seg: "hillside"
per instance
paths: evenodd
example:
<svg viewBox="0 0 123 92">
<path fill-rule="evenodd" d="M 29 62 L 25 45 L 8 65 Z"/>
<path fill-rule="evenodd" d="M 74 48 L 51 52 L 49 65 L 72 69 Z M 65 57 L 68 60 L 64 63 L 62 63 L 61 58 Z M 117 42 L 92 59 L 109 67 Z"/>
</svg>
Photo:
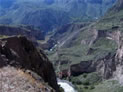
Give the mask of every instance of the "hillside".
<svg viewBox="0 0 123 92">
<path fill-rule="evenodd" d="M 86 25 L 82 27 L 76 27 L 77 24 L 75 23 L 71 25 L 67 25 L 58 30 L 58 32 L 52 36 L 53 38 L 57 37 L 57 43 L 53 49 L 53 50 L 46 53 L 49 53 L 49 57 L 52 61 L 56 61 L 54 63 L 56 67 L 58 74 L 61 78 L 68 77 L 71 75 L 70 79 L 76 86 L 79 91 L 79 92 L 83 91 L 84 92 L 99 92 L 100 89 L 100 92 L 122 92 L 123 88 L 122 81 L 123 77 L 122 76 L 122 49 L 123 25 L 122 26 L 123 22 L 122 20 L 123 16 L 123 7 L 122 9 L 123 4 L 122 0 L 119 0 L 105 15 L 104 17 L 103 17 L 99 20 L 90 24 Z M 58 33 L 61 33 L 62 30 L 63 34 L 59 35 Z M 78 24 L 82 26 L 83 23 Z M 73 33 L 76 32 L 78 33 Z"/>
<path fill-rule="evenodd" d="M 54 55 L 57 53 L 53 54 L 55 51 L 59 51 L 60 59 L 63 59 L 63 62 L 68 60 L 72 63 L 78 63 L 81 61 L 96 60 L 104 57 L 108 54 L 105 53 L 115 52 L 118 46 L 116 41 L 118 38 L 116 37 L 120 35 L 119 34 L 118 32 L 122 32 L 122 27 L 123 29 L 122 23 L 123 13 L 122 8 L 117 8 L 120 7 L 123 5 L 121 2 L 119 6 L 119 0 L 107 13 L 106 15 L 99 20 L 95 22 L 91 23 L 76 23 L 65 25 L 57 29 L 57 30 L 53 36 L 51 36 L 51 39 L 55 39 L 56 41 L 56 45 L 55 49 L 53 46 L 53 51 L 50 52 L 51 58 L 52 60 L 54 56 L 55 60 L 56 59 Z M 67 62 L 65 65 L 67 68 L 66 64 L 68 64 Z M 114 11 L 115 10 L 117 11 Z M 56 50 L 57 49 L 59 50 Z"/>
<path fill-rule="evenodd" d="M 59 87 L 57 84 L 56 76 L 62 79 L 68 80 L 75 85 L 75 89 L 79 92 L 122 92 L 123 90 L 123 55 L 123 0 L 118 0 L 114 6 L 108 10 L 106 14 L 104 14 L 108 8 L 116 1 L 112 0 L 51 0 L 37 0 L 37 3 L 33 0 L 17 0 L 15 3 L 11 0 L 7 6 L 7 0 L 6 0 L 1 2 L 3 6 L 0 6 L 1 11 L 0 18 L 0 22 L 4 24 L 11 24 L 11 26 L 0 25 L 0 32 L 1 36 L 0 43 L 0 54 L 1 66 L 0 70 L 5 72 L 6 76 L 16 75 L 17 81 L 23 85 L 28 80 L 30 84 L 30 76 L 31 78 L 31 88 L 25 91 L 36 88 L 37 92 L 46 89 L 50 92 L 55 90 L 59 92 Z M 46 50 L 45 52 L 49 58 L 49 59 L 45 56 L 42 50 L 38 50 L 34 47 L 32 43 L 25 38 L 20 36 L 16 37 L 13 35 L 22 35 L 26 36 L 33 41 L 37 40 L 40 44 L 42 39 L 44 39 L 44 31 L 54 29 L 51 33 L 47 34 L 48 36 L 44 42 L 42 42 L 46 44 L 42 45 Z M 35 26 L 16 26 L 19 24 L 27 24 Z M 92 22 L 86 22 L 92 20 L 98 18 L 103 15 L 99 20 Z M 52 65 L 49 60 L 52 62 L 55 69 L 55 73 Z M 24 81 L 18 81 L 21 76 Z M 12 70 L 12 75 L 7 74 L 6 72 L 11 72 Z M 39 29 L 34 29 L 39 25 Z M 45 30 L 43 31 L 38 30 L 40 29 Z M 4 81 L 5 84 L 9 82 Z M 37 86 L 38 84 L 44 86 Z M 86 10 L 81 12 L 82 9 Z M 6 70 L 9 69 L 9 71 Z M 14 86 L 17 87 L 17 85 Z"/>
<path fill-rule="evenodd" d="M 0 23 L 3 24 L 11 24 L 16 25 L 21 24 L 32 25 L 41 27 L 42 30 L 47 31 L 52 30 L 52 29 L 72 22 L 89 21 L 94 20 L 98 18 L 103 15 L 107 10 L 110 7 L 114 4 L 115 0 L 77 0 L 51 0 L 40 0 L 36 1 L 32 0 L 14 0 L 16 1 L 10 0 L 0 0 L 0 12 L 1 10 L 0 17 Z"/>
<path fill-rule="evenodd" d="M 9 36 L 22 35 L 27 37 L 33 40 L 44 40 L 45 39 L 45 35 L 43 31 L 38 29 L 39 28 L 36 28 L 32 26 L 26 26 L 22 25 L 18 26 L 2 25 L 0 25 L 0 35 L 3 36 Z"/>
</svg>

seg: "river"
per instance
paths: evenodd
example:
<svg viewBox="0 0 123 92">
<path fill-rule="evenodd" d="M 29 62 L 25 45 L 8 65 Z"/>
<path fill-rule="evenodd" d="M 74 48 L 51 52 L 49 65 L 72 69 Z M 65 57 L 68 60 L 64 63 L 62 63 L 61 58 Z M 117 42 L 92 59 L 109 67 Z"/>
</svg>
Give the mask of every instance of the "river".
<svg viewBox="0 0 123 92">
<path fill-rule="evenodd" d="M 77 92 L 74 88 L 72 84 L 73 83 L 68 82 L 70 81 L 62 80 L 58 79 L 58 83 L 64 90 L 64 92 Z"/>
</svg>

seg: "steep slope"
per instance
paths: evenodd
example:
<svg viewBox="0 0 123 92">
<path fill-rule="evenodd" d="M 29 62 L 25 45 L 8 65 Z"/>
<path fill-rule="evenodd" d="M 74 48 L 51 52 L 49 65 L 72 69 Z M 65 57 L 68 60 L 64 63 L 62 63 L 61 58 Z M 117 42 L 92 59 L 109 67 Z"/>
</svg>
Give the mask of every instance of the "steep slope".
<svg viewBox="0 0 123 92">
<path fill-rule="evenodd" d="M 117 9 L 117 6 L 120 7 L 123 6 L 121 2 L 119 6 L 119 3 L 115 3 L 117 4 L 113 6 L 105 16 L 98 21 L 93 23 L 87 24 L 81 27 L 79 27 L 79 25 L 81 25 L 84 23 L 77 24 L 74 24 L 63 26 L 59 29 L 58 30 L 51 38 L 52 40 L 53 38 L 57 40 L 55 47 L 57 50 L 50 52 L 55 54 L 50 54 L 50 58 L 54 60 L 55 59 L 57 64 L 58 59 L 62 61 L 60 62 L 64 62 L 60 64 L 63 64 L 63 68 L 66 68 L 72 64 L 80 63 L 82 61 L 90 61 L 97 60 L 106 56 L 108 53 L 116 51 L 118 45 L 116 43 L 118 42 L 113 39 L 117 40 L 116 39 L 119 33 L 116 31 L 122 31 L 123 26 L 122 25 L 122 8 L 119 9 L 121 10 L 119 11 L 115 11 L 115 13 L 114 14 L 114 9 Z M 78 27 L 76 26 L 77 25 L 78 25 Z M 57 59 L 55 58 L 58 57 Z M 117 1 L 119 2 L 121 1 Z M 62 35 L 59 35 L 60 34 Z"/>
<path fill-rule="evenodd" d="M 56 90 L 56 92 L 59 92 L 59 87 L 58 87 L 56 78 L 54 70 L 52 65 L 49 61 L 48 59 L 42 51 L 38 52 L 31 42 L 29 41 L 24 37 L 12 37 L 8 38 L 2 39 L 0 41 L 0 68 L 3 73 L 4 69 L 6 73 L 6 69 L 11 69 L 10 70 L 10 71 L 14 71 L 13 74 L 7 75 L 10 76 L 19 72 L 18 69 L 20 69 L 20 71 L 23 75 L 17 75 L 17 78 L 18 78 L 26 76 L 26 74 L 25 72 L 29 73 L 26 78 L 23 79 L 28 81 L 28 80 L 32 81 L 36 79 L 34 78 L 38 78 L 35 80 L 39 81 L 39 86 L 36 87 L 39 87 L 39 90 L 41 90 L 40 87 L 40 77 L 44 80 L 44 82 L 47 82 L 52 88 Z M 17 79 L 17 81 L 16 82 L 20 83 L 22 82 Z M 32 80 L 28 78 L 31 78 L 32 75 Z M 32 90 L 31 92 L 35 92 L 35 91 Z M 6 74 L 7 73 L 3 74 L 6 76 L 8 76 L 4 74 Z M 35 84 L 31 84 L 29 85 L 34 85 Z M 38 75 L 41 76 L 39 77 L 38 77 Z M 13 86 L 15 87 L 18 85 Z M 37 90 L 36 92 L 38 92 L 38 89 Z M 33 82 L 36 83 L 36 81 Z M 31 87 L 33 88 L 35 86 Z M 13 67 L 15 68 L 10 68 Z M 20 89 L 22 90 L 21 87 Z M 52 91 L 47 91 L 50 92 Z M 9 70 L 7 71 L 9 72 Z M 37 75 L 35 74 L 39 74 Z M 11 81 L 11 77 L 10 78 Z M 24 83 L 23 81 L 22 83 Z M 7 67 L 8 65 L 8 68 Z"/>
<path fill-rule="evenodd" d="M 70 42 L 69 39 L 70 41 L 73 36 L 75 37 L 79 32 L 79 30 L 88 25 L 90 24 L 88 23 L 78 23 L 74 24 L 76 23 L 72 23 L 70 24 L 64 25 L 56 29 L 56 31 L 53 35 L 52 37 L 51 35 L 51 39 L 56 39 L 54 40 L 58 43 L 60 43 L 60 47 L 64 46 L 68 47 L 70 47 L 70 44 L 73 45 L 70 43 L 66 43 L 66 42 Z M 66 45 L 68 44 L 68 46 Z"/>
<path fill-rule="evenodd" d="M 64 46 L 59 48 L 59 44 L 63 43 L 61 42 L 60 42 L 54 51 L 50 52 L 49 57 L 54 60 L 57 60 L 54 64 L 58 66 L 57 69 L 59 69 L 60 73 L 57 73 L 62 77 L 70 77 L 71 81 L 75 84 L 78 90 L 85 92 L 98 92 L 100 89 L 100 92 L 110 92 L 108 91 L 115 92 L 122 92 L 123 86 L 122 82 L 123 78 L 122 71 L 122 52 L 123 30 L 123 20 L 122 22 L 123 16 L 123 10 L 122 8 L 123 4 L 122 0 L 118 0 L 118 2 L 111 8 L 107 14 L 98 21 L 91 24 L 82 28 L 74 30 L 74 31 L 79 30 L 77 35 L 74 35 L 70 40 L 66 41 L 66 44 L 70 43 L 71 46 L 67 48 L 65 44 Z M 69 37 L 68 35 L 64 37 Z M 104 85 L 108 85 L 108 87 L 106 86 Z M 72 77 L 69 76 L 71 75 Z"/>
<path fill-rule="evenodd" d="M 118 11 L 123 9 L 123 1 L 122 0 L 118 0 L 116 4 L 112 9 L 111 11 L 113 11 L 113 9 L 118 10 Z"/>
<path fill-rule="evenodd" d="M 61 61 L 61 69 L 65 69 L 69 67 L 70 65 L 80 63 L 82 61 L 98 60 L 99 59 L 105 57 L 109 52 L 116 51 L 114 50 L 118 47 L 117 46 L 114 41 L 107 39 L 107 36 L 108 38 L 110 34 L 111 33 L 105 30 L 98 30 L 92 27 L 95 24 L 89 24 L 89 26 L 87 26 L 80 28 L 78 27 L 77 29 L 76 27 L 69 30 L 67 34 L 67 31 L 62 37 L 57 34 L 59 36 L 54 36 L 57 37 L 61 37 L 56 39 L 58 39 L 56 44 L 55 47 L 51 48 L 54 50 L 49 52 L 49 58 L 53 61 L 57 61 L 54 63 L 59 64 L 58 61 Z M 70 32 L 72 33 L 69 33 Z M 65 40 L 62 40 L 63 39 Z"/>
<path fill-rule="evenodd" d="M 1 13 L 0 14 L 0 23 L 5 24 L 25 24 L 30 25 L 39 26 L 44 30 L 46 31 L 51 30 L 56 27 L 59 26 L 69 23 L 73 22 L 86 21 L 90 20 L 94 20 L 101 16 L 106 12 L 109 7 L 111 7 L 115 0 L 98 0 L 94 1 L 90 0 L 53 0 L 40 0 L 36 1 L 32 0 L 15 0 L 14 2 L 11 0 L 4 0 L 6 1 L 0 0 L 0 5 L 1 3 L 0 9 Z"/>
<path fill-rule="evenodd" d="M 75 37 L 75 34 L 76 36 L 79 32 L 79 28 L 80 29 L 88 25 L 90 23 L 75 23 L 77 24 L 73 23 L 69 23 L 71 24 L 67 24 L 62 26 L 55 29 L 53 33 L 52 31 L 52 33 L 44 43 L 40 42 L 42 43 L 42 48 L 45 49 L 52 50 L 58 43 L 60 47 L 71 47 L 69 46 L 73 44 L 69 43 L 70 41 L 68 40 L 71 40 L 72 37 Z M 67 41 L 68 43 L 66 43 Z"/>
<path fill-rule="evenodd" d="M 102 19 L 97 23 L 96 28 L 99 29 L 112 29 L 121 28 L 122 30 L 122 22 L 123 16 L 122 18 L 123 14 L 123 1 L 122 0 L 118 0 L 116 4 L 112 7 L 104 17 L 102 17 Z"/>
</svg>

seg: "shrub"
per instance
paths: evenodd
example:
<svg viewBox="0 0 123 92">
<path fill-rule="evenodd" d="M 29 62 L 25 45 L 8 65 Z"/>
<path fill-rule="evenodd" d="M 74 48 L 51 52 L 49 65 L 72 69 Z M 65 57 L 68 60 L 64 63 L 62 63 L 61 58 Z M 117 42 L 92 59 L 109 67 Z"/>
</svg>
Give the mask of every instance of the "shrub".
<svg viewBox="0 0 123 92">
<path fill-rule="evenodd" d="M 95 89 L 95 87 L 96 86 L 92 85 L 90 86 L 90 90 Z"/>
</svg>

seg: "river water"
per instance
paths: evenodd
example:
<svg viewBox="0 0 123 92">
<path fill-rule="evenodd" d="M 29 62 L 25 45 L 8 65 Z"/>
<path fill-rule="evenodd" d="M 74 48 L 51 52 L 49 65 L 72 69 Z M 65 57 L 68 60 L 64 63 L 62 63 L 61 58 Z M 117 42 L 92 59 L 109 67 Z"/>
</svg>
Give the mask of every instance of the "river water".
<svg viewBox="0 0 123 92">
<path fill-rule="evenodd" d="M 58 79 L 58 83 L 64 90 L 64 92 L 77 92 L 74 88 L 73 86 L 69 81 L 63 80 Z"/>
</svg>

